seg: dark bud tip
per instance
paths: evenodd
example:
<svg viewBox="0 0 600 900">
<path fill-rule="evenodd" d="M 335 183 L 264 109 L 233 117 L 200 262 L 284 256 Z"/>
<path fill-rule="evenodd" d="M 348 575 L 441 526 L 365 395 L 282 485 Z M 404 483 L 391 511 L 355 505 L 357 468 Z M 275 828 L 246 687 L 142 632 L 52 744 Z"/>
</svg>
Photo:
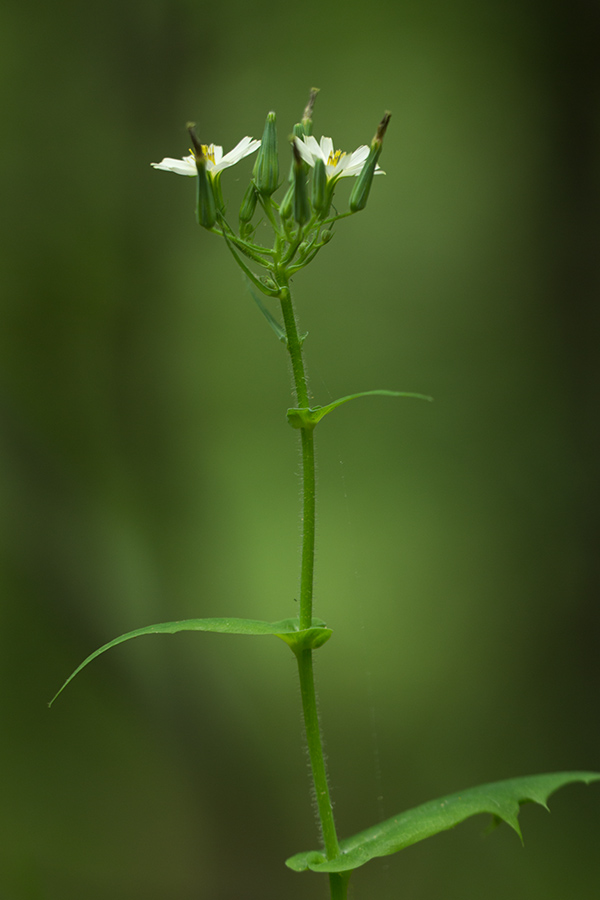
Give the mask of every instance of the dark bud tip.
<svg viewBox="0 0 600 900">
<path fill-rule="evenodd" d="M 390 111 L 386 111 L 382 119 L 377 128 L 373 141 L 381 144 L 387 129 L 391 115 Z"/>
<path fill-rule="evenodd" d="M 197 162 L 204 159 L 204 154 L 201 142 L 199 141 L 195 132 L 195 123 L 189 122 L 186 126 L 191 139 L 194 150 L 195 157 Z"/>
<path fill-rule="evenodd" d="M 303 120 L 308 120 L 312 119 L 312 115 L 317 95 L 319 92 L 319 88 L 312 87 L 310 91 L 309 99 L 304 111 L 303 116 Z"/>
<path fill-rule="evenodd" d="M 293 141 L 292 139 L 291 144 L 294 160 L 294 165 L 297 167 L 302 167 L 303 161 L 297 146 L 294 139 Z"/>
</svg>

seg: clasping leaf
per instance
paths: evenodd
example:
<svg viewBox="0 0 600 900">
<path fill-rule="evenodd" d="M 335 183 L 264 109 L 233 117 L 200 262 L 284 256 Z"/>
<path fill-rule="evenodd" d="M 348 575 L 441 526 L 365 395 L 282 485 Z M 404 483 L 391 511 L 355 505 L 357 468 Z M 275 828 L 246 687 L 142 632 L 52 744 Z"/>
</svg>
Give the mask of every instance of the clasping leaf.
<svg viewBox="0 0 600 900">
<path fill-rule="evenodd" d="M 315 648 L 322 645 L 331 636 L 332 632 L 321 619 L 312 618 L 312 628 L 300 630 L 298 617 L 269 623 L 259 620 L 232 618 L 204 618 L 202 619 L 192 619 L 156 624 L 140 628 L 124 634 L 105 644 L 88 656 L 65 681 L 48 705 L 51 706 L 73 678 L 94 659 L 109 649 L 125 641 L 144 635 L 162 633 L 172 634 L 183 631 L 197 631 L 230 634 L 261 635 L 274 635 L 284 640 L 294 649 L 296 644 L 301 644 L 305 647 Z"/>
<path fill-rule="evenodd" d="M 469 817 L 481 813 L 489 813 L 497 820 L 502 820 L 512 827 L 522 839 L 518 818 L 521 804 L 535 802 L 547 808 L 547 798 L 561 787 L 574 782 L 589 783 L 600 780 L 600 773 L 586 772 L 560 772 L 519 778 L 483 785 L 429 802 L 402 813 L 340 842 L 340 856 L 328 861 L 323 851 L 310 851 L 297 854 L 286 861 L 286 865 L 295 871 L 340 872 L 356 869 L 375 857 L 390 855 L 424 839 L 455 826 Z"/>
<path fill-rule="evenodd" d="M 325 406 L 319 406 L 311 408 L 291 408 L 287 410 L 287 415 L 288 423 L 294 428 L 314 428 L 321 419 L 333 410 L 348 401 L 367 396 L 377 395 L 423 399 L 431 402 L 433 398 L 429 396 L 410 392 L 400 392 L 381 389 L 357 393 L 352 395 L 345 396 Z"/>
</svg>

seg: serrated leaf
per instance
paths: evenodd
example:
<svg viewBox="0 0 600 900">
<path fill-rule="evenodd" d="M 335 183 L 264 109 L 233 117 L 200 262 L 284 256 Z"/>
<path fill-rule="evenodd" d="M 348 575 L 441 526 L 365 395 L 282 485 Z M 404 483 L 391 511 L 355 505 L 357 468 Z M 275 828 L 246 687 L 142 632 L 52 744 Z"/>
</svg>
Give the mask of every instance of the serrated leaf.
<svg viewBox="0 0 600 900">
<path fill-rule="evenodd" d="M 522 839 L 518 819 L 520 807 L 525 802 L 535 802 L 547 808 L 547 798 L 561 787 L 574 782 L 590 783 L 600 779 L 600 773 L 584 772 L 562 772 L 518 778 L 479 786 L 429 802 L 395 816 L 350 838 L 340 841 L 340 854 L 335 860 L 327 860 L 323 851 L 312 851 L 296 854 L 285 862 L 294 871 L 338 872 L 354 870 L 374 858 L 392 854 L 420 841 L 453 827 L 471 816 L 482 813 L 489 813 L 497 820 L 503 820 L 513 828 Z"/>
<path fill-rule="evenodd" d="M 320 647 L 331 635 L 331 629 L 326 628 L 322 620 L 313 618 L 311 628 L 300 630 L 298 618 L 291 618 L 270 623 L 258 620 L 235 618 L 205 618 L 176 621 L 146 626 L 121 635 L 102 646 L 87 657 L 65 681 L 48 705 L 51 706 L 73 678 L 93 660 L 109 649 L 121 643 L 140 636 L 152 634 L 172 634 L 183 631 L 197 631 L 227 634 L 262 635 L 276 635 L 291 645 L 300 641 L 306 646 Z"/>
<path fill-rule="evenodd" d="M 431 402 L 433 398 L 429 396 L 410 392 L 400 392 L 381 389 L 362 392 L 351 395 L 345 396 L 325 406 L 320 406 L 309 408 L 291 408 L 287 410 L 287 416 L 289 424 L 295 428 L 314 428 L 322 418 L 341 405 L 352 400 L 368 396 L 373 396 L 377 395 L 384 396 L 401 397 L 423 399 Z"/>
</svg>

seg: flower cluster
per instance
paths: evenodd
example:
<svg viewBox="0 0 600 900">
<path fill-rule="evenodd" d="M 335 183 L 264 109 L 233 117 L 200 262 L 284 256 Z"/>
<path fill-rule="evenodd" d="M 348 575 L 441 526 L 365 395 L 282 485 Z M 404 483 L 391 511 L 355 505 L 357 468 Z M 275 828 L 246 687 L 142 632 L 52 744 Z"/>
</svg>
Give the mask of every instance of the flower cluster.
<svg viewBox="0 0 600 900">
<path fill-rule="evenodd" d="M 201 143 L 193 125 L 188 125 L 192 146 L 190 154 L 181 159 L 165 158 L 159 163 L 151 163 L 154 168 L 197 178 L 197 221 L 205 228 L 223 236 L 235 259 L 254 284 L 265 294 L 278 296 L 292 274 L 309 263 L 332 236 L 332 227 L 338 220 L 361 210 L 365 207 L 375 175 L 384 174 L 378 163 L 390 115 L 386 113 L 369 145 L 363 144 L 351 153 L 334 149 L 333 139 L 323 135 L 319 142 L 312 134 L 312 113 L 318 89 L 313 89 L 301 121 L 295 125 L 290 140 L 292 159 L 284 195 L 278 203 L 273 196 L 284 182 L 280 175 L 275 112 L 268 113 L 261 141 L 245 135 L 227 154 L 220 145 Z M 251 180 L 239 210 L 239 228 L 235 231 L 228 221 L 220 184 L 222 172 L 257 151 Z M 355 178 L 346 213 L 332 212 L 335 188 L 342 178 Z M 273 248 L 266 247 L 255 241 L 257 225 L 252 223 L 259 208 L 274 231 Z M 268 276 L 256 277 L 240 254 L 267 270 Z"/>
</svg>

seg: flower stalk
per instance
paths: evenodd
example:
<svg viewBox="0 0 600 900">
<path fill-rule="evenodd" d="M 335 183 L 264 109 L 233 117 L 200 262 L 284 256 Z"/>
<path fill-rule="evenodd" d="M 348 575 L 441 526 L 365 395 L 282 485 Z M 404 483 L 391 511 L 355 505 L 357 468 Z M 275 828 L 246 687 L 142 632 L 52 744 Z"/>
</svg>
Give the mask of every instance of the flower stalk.
<svg viewBox="0 0 600 900">
<path fill-rule="evenodd" d="M 385 115 L 369 147 L 363 144 L 351 153 L 335 150 L 332 138 L 322 136 L 319 143 L 312 135 L 312 118 L 318 89 L 312 89 L 300 123 L 295 124 L 291 140 L 290 174 L 280 204 L 272 198 L 280 185 L 275 112 L 268 113 L 261 142 L 245 136 L 227 155 L 218 145 L 200 143 L 192 125 L 189 130 L 193 148 L 191 156 L 178 160 L 167 158 L 153 167 L 197 178 L 197 218 L 202 227 L 223 237 L 232 255 L 252 286 L 268 298 L 278 300 L 283 322 L 281 326 L 266 305 L 255 296 L 258 307 L 289 352 L 298 417 L 302 458 L 302 539 L 298 628 L 302 634 L 313 627 L 313 596 L 315 556 L 316 494 L 314 429 L 317 419 L 312 419 L 303 350 L 290 288 L 290 277 L 309 264 L 331 239 L 335 222 L 365 207 L 375 174 L 383 174 L 377 163 L 390 114 Z M 340 853 L 322 743 L 313 670 L 313 647 L 301 642 L 290 644 L 297 658 L 303 717 L 324 851 L 328 860 L 334 860 Z M 239 210 L 239 234 L 227 222 L 220 181 L 222 172 L 258 149 L 251 180 Z M 334 192 L 341 179 L 350 177 L 356 179 L 347 212 L 330 214 Z M 258 203 L 274 232 L 273 248 L 255 243 L 253 220 Z M 329 874 L 331 900 L 346 900 L 349 872 Z M 259 276 L 252 266 L 262 267 L 264 274 Z"/>
</svg>

